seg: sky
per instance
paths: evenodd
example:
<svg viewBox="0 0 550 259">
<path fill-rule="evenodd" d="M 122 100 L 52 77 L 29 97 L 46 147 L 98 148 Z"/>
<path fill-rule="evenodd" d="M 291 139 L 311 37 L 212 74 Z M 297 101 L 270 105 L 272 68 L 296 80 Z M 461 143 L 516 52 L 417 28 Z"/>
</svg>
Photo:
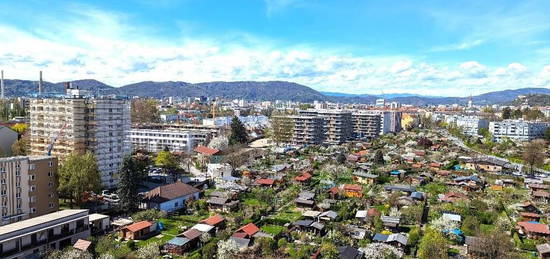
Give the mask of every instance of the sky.
<svg viewBox="0 0 550 259">
<path fill-rule="evenodd" d="M 116 87 L 142 81 L 183 81 L 192 83 L 216 81 L 280 80 L 300 83 L 319 91 L 364 94 L 408 93 L 439 96 L 467 96 L 491 91 L 529 87 L 550 87 L 550 0 L 507 1 L 503 0 L 480 1 L 404 0 L 220 0 L 103 0 L 85 1 L 1 0 L 0 5 L 0 67 L 8 78 L 37 80 L 39 70 L 44 71 L 44 79 L 53 82 L 82 79 L 95 79 Z"/>
</svg>

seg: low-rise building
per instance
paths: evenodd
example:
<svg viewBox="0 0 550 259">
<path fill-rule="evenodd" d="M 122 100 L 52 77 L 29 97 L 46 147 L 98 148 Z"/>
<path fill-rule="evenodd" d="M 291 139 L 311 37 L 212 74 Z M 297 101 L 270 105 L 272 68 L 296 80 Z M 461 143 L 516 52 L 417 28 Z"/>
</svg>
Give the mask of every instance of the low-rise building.
<svg viewBox="0 0 550 259">
<path fill-rule="evenodd" d="M 204 136 L 205 132 L 199 131 L 195 132 L 191 131 L 182 131 L 174 129 L 172 130 L 136 129 L 135 128 L 130 130 L 129 134 L 130 134 L 128 141 L 130 141 L 133 150 L 143 150 L 154 153 L 159 152 L 167 148 L 169 150 L 173 152 L 183 152 L 190 153 L 199 142 L 198 140 L 208 138 Z"/>
<path fill-rule="evenodd" d="M 521 120 L 505 120 L 500 122 L 494 121 L 489 123 L 489 131 L 494 137 L 496 141 L 500 141 L 504 138 L 508 138 L 512 140 L 523 141 L 531 141 L 531 140 L 544 137 L 544 133 L 549 126 L 549 124 L 544 122 L 533 122 Z"/>
<path fill-rule="evenodd" d="M 25 258 L 37 258 L 48 249 L 59 250 L 72 245 L 79 239 L 87 239 L 90 235 L 90 230 L 88 220 L 88 210 L 74 209 L 69 210 L 64 210 L 21 221 L 0 227 L 0 253 L 1 257 L 6 259 Z"/>
</svg>

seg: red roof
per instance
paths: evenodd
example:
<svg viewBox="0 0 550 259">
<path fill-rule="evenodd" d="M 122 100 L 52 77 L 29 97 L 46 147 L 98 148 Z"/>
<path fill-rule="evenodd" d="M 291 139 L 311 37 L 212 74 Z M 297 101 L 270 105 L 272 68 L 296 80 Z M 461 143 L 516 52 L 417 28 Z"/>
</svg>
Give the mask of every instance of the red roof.
<svg viewBox="0 0 550 259">
<path fill-rule="evenodd" d="M 242 238 L 247 238 L 247 234 L 243 232 L 237 232 L 239 233 L 235 233 L 231 236 L 233 237 Z"/>
<path fill-rule="evenodd" d="M 257 185 L 258 184 L 265 185 L 273 185 L 275 181 L 274 179 L 260 179 L 256 180 Z"/>
<path fill-rule="evenodd" d="M 261 230 L 255 225 L 256 224 L 250 223 L 238 229 L 236 232 L 243 232 L 247 234 L 249 236 L 251 236 L 255 234 Z"/>
<path fill-rule="evenodd" d="M 87 251 L 92 242 L 90 241 L 85 240 L 81 239 L 78 239 L 74 245 L 73 244 L 73 248 L 79 249 L 79 250 L 83 251 Z"/>
<path fill-rule="evenodd" d="M 343 190 L 354 191 L 360 191 L 358 192 L 362 191 L 362 187 L 358 185 L 352 184 L 345 184 L 343 188 L 345 189 Z"/>
<path fill-rule="evenodd" d="M 550 197 L 550 193 L 546 191 L 542 190 L 536 190 L 538 191 L 534 191 L 532 195 L 535 197 L 541 197 L 546 198 Z"/>
<path fill-rule="evenodd" d="M 540 218 L 541 216 L 540 214 L 527 212 L 522 212 L 521 211 L 520 216 L 524 217 L 535 218 Z"/>
<path fill-rule="evenodd" d="M 224 221 L 225 219 L 221 216 L 217 214 L 212 216 L 211 216 L 206 219 L 205 219 L 200 222 L 209 225 L 214 226 Z"/>
<path fill-rule="evenodd" d="M 439 163 L 434 162 L 430 163 L 431 168 L 432 167 L 437 167 L 438 168 L 442 165 Z"/>
<path fill-rule="evenodd" d="M 300 182 L 309 180 L 312 176 L 310 173 L 306 172 L 304 173 L 302 173 L 302 175 L 295 177 L 296 182 L 297 181 L 301 181 Z"/>
<path fill-rule="evenodd" d="M 371 208 L 367 211 L 367 215 L 372 217 L 375 216 L 379 216 L 382 214 L 375 208 Z"/>
<path fill-rule="evenodd" d="M 443 198 L 440 200 L 450 202 L 454 202 L 457 200 L 464 199 L 468 199 L 468 196 L 464 194 L 455 192 L 450 192 L 446 194 L 445 194 Z"/>
<path fill-rule="evenodd" d="M 362 150 L 356 153 L 355 154 L 355 155 L 360 156 L 364 156 L 368 155 L 369 151 L 367 150 Z"/>
<path fill-rule="evenodd" d="M 200 145 L 194 149 L 195 152 L 200 153 L 205 155 L 209 155 L 209 156 L 217 154 L 219 152 L 221 152 L 217 149 L 214 149 L 210 148 Z"/>
<path fill-rule="evenodd" d="M 333 193 L 331 194 L 335 195 L 339 193 L 339 189 L 337 187 L 333 187 L 331 188 L 330 188 L 328 192 Z"/>
<path fill-rule="evenodd" d="M 193 229 L 188 230 L 184 232 L 183 233 L 184 236 L 190 240 L 192 240 L 202 235 L 204 233 L 196 229 L 191 228 Z"/>
<path fill-rule="evenodd" d="M 178 181 L 178 182 L 170 184 L 157 187 L 146 194 L 144 198 L 146 200 L 153 202 L 161 203 L 181 197 L 201 192 L 202 191 L 192 186 Z"/>
<path fill-rule="evenodd" d="M 550 235 L 550 230 L 548 226 L 549 225 L 544 224 L 527 222 L 523 221 L 525 222 L 518 222 L 517 224 L 528 232 L 538 233 L 543 234 Z"/>
<path fill-rule="evenodd" d="M 152 226 L 152 223 L 148 221 L 139 221 L 141 222 L 134 223 L 124 228 L 132 232 L 136 232 L 149 227 Z"/>
</svg>

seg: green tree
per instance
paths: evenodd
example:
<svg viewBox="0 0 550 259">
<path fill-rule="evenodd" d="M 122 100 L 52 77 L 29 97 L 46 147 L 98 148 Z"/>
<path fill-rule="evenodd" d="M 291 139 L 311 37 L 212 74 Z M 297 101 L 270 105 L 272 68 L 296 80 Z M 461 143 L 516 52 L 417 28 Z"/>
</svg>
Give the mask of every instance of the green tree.
<svg viewBox="0 0 550 259">
<path fill-rule="evenodd" d="M 523 117 L 523 114 L 520 108 L 519 108 L 515 110 L 514 110 L 512 114 L 512 117 L 516 119 L 519 119 Z"/>
<path fill-rule="evenodd" d="M 382 151 L 381 150 L 377 150 L 374 156 L 374 163 L 381 165 L 385 163 Z"/>
<path fill-rule="evenodd" d="M 336 158 L 337 163 L 340 164 L 344 164 L 346 161 L 346 157 L 343 153 L 339 153 Z"/>
<path fill-rule="evenodd" d="M 505 107 L 504 109 L 503 107 L 502 114 L 502 119 L 511 119 L 512 117 L 512 112 L 511 108 L 507 107 Z"/>
<path fill-rule="evenodd" d="M 550 127 L 546 129 L 544 135 L 544 139 L 548 141 L 550 141 Z"/>
<path fill-rule="evenodd" d="M 143 168 L 140 168 L 139 163 L 134 160 L 131 156 L 127 156 L 124 160 L 122 166 L 119 171 L 119 175 L 118 194 L 120 200 L 119 204 L 122 210 L 129 212 L 137 210 L 139 205 L 138 188 L 141 178 L 143 174 Z"/>
<path fill-rule="evenodd" d="M 97 166 L 97 162 L 94 156 L 91 152 L 87 152 L 83 155 L 73 153 L 68 156 L 63 162 L 59 170 L 59 193 L 64 196 L 79 205 L 81 204 L 84 193 L 87 192 L 93 191 L 97 192 L 101 186 L 101 177 Z"/>
<path fill-rule="evenodd" d="M 155 165 L 161 168 L 167 173 L 172 173 L 172 171 L 176 169 L 178 166 L 177 158 L 169 151 L 164 150 L 159 152 L 158 152 L 157 156 L 155 160 Z"/>
<path fill-rule="evenodd" d="M 447 249 L 448 249 L 448 245 L 447 241 L 444 237 L 439 231 L 429 228 L 428 227 L 425 234 L 421 240 L 419 245 L 418 254 L 419 259 L 431 259 L 435 258 L 444 259 L 448 258 Z"/>
<path fill-rule="evenodd" d="M 235 116 L 234 116 L 231 123 L 231 131 L 229 140 L 229 144 L 232 145 L 245 144 L 248 140 L 248 135 L 246 131 L 246 129 L 240 120 Z"/>
<path fill-rule="evenodd" d="M 203 247 L 201 250 L 201 254 L 203 259 L 207 259 L 214 258 L 216 254 L 217 249 L 217 245 L 215 241 L 214 240 L 210 240 L 212 241 L 210 242 L 203 246 Z"/>
<path fill-rule="evenodd" d="M 11 151 L 13 156 L 24 156 L 29 154 L 30 146 L 29 136 L 29 132 L 25 132 L 24 134 L 20 136 L 20 138 L 13 143 L 11 147 Z"/>
<path fill-rule="evenodd" d="M 329 241 L 326 241 L 321 244 L 320 251 L 322 258 L 332 259 L 336 259 L 339 258 L 339 252 L 335 244 Z"/>
<path fill-rule="evenodd" d="M 479 231 L 480 222 L 478 221 L 476 217 L 472 216 L 466 216 L 464 220 L 461 229 L 465 235 L 469 236 L 473 236 L 477 234 Z"/>
</svg>

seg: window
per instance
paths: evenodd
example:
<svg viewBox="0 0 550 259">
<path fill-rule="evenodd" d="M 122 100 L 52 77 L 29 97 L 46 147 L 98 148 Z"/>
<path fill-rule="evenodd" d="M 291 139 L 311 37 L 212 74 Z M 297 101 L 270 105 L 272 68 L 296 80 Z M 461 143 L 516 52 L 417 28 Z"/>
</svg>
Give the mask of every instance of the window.
<svg viewBox="0 0 550 259">
<path fill-rule="evenodd" d="M 49 204 L 49 208 L 53 208 L 54 207 L 54 203 L 50 202 Z"/>
<path fill-rule="evenodd" d="M 49 167 L 52 167 L 53 165 L 53 161 L 49 161 Z"/>
<path fill-rule="evenodd" d="M 30 188 L 30 192 L 34 192 L 36 190 L 36 186 L 35 185 L 31 185 Z"/>
<path fill-rule="evenodd" d="M 175 207 L 177 208 L 179 204 L 179 202 L 176 202 L 174 206 Z"/>
<path fill-rule="evenodd" d="M 53 172 L 48 172 L 48 176 L 51 177 L 53 177 L 54 173 L 53 175 Z"/>
<path fill-rule="evenodd" d="M 36 208 L 32 208 L 30 209 L 31 213 L 34 213 L 32 214 L 36 213 Z"/>
<path fill-rule="evenodd" d="M 35 170 L 36 169 L 36 165 L 34 164 L 30 164 L 29 166 L 29 170 Z"/>
<path fill-rule="evenodd" d="M 30 174 L 32 175 L 29 175 L 29 180 L 31 181 L 35 181 L 36 177 L 34 174 Z"/>
</svg>

